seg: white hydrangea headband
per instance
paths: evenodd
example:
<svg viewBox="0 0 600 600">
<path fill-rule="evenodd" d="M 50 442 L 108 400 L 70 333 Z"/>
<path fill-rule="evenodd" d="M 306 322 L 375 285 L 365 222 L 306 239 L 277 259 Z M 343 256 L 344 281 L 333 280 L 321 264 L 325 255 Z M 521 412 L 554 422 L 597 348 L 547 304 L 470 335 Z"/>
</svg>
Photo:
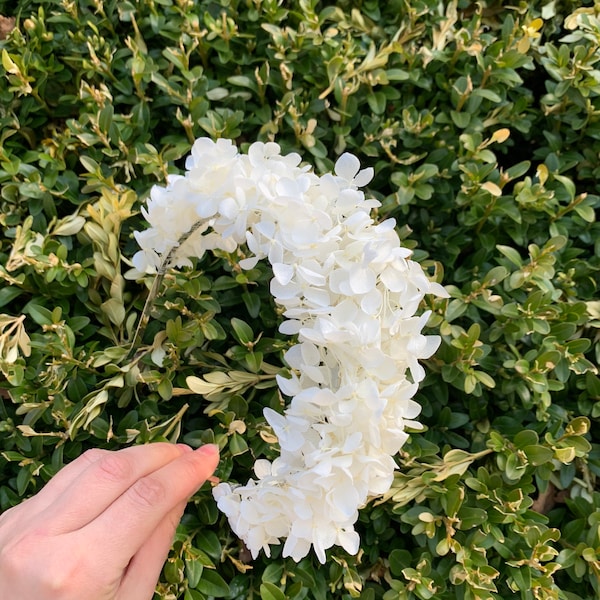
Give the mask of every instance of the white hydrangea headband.
<svg viewBox="0 0 600 600">
<path fill-rule="evenodd" d="M 411 252 L 401 246 L 392 218 L 376 225 L 369 211 L 380 204 L 357 189 L 371 181 L 373 169 L 361 169 L 357 157 L 345 153 L 336 161 L 334 173 L 318 176 L 295 154 L 281 155 L 277 143 L 254 143 L 241 155 L 230 140 L 201 138 L 194 143 L 184 176 L 171 176 L 166 187 L 154 186 L 143 214 L 151 227 L 134 235 L 142 249 L 132 258 L 138 274 L 162 272 L 167 268 L 190 265 L 190 257 L 202 257 L 207 250 L 220 249 L 231 252 L 244 243 L 253 256 L 239 262 L 244 269 L 267 257 L 274 273 L 269 287 L 276 303 L 284 309 L 280 332 L 297 336 L 298 342 L 284 356 L 293 373 L 291 380 L 278 376 L 279 390 L 291 399 L 283 415 L 267 407 L 263 414 L 277 436 L 282 451 L 276 461 L 258 460 L 254 466 L 257 479 L 240 486 L 222 482 L 213 489 L 219 509 L 226 514 L 234 532 L 242 538 L 255 558 L 261 549 L 270 557 L 270 546 L 285 538 L 283 554 L 299 562 L 313 547 L 319 560 L 325 563 L 325 550 L 337 544 L 353 555 L 359 549 L 359 538 L 354 528 L 360 506 L 390 489 L 396 464 L 393 458 L 407 439 L 406 426 L 416 428 L 420 406 L 412 399 L 425 373 L 418 360 L 430 357 L 439 345 L 439 337 L 421 335 L 429 314 L 416 315 L 424 295 L 448 296 L 442 286 L 430 281 L 419 264 L 409 259 Z"/>
</svg>

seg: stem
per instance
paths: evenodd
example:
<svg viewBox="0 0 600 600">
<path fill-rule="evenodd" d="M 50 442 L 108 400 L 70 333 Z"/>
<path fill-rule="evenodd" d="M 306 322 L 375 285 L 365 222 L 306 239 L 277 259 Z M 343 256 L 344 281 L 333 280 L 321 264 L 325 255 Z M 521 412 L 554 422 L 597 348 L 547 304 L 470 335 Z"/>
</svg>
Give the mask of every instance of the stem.
<svg viewBox="0 0 600 600">
<path fill-rule="evenodd" d="M 149 321 L 151 306 L 164 277 L 164 272 L 158 272 L 150 289 L 143 308 L 142 313 L 132 340 L 130 351 L 127 356 L 127 360 L 133 359 L 138 342 L 141 338 Z"/>
<path fill-rule="evenodd" d="M 130 350 L 127 357 L 129 361 L 133 358 L 138 343 L 142 337 L 150 318 L 150 312 L 154 301 L 160 289 L 162 282 L 167 271 L 169 269 L 177 251 L 185 241 L 187 241 L 191 235 L 197 231 L 204 222 L 198 220 L 190 229 L 190 230 L 182 235 L 177 244 L 170 249 L 160 265 L 155 278 L 147 296 L 137 328 L 133 337 Z"/>
<path fill-rule="evenodd" d="M 556 214 L 551 216 L 551 222 L 554 223 L 577 206 L 587 197 L 587 193 L 584 192 L 574 197 L 572 201 L 568 205 L 561 208 Z"/>
<path fill-rule="evenodd" d="M 169 425 L 167 429 L 163 433 L 164 438 L 168 438 L 169 434 L 172 432 L 176 425 L 178 425 L 181 421 L 183 416 L 189 407 L 189 404 L 185 403 L 183 406 L 171 420 L 172 421 Z"/>
<path fill-rule="evenodd" d="M 492 196 L 492 200 L 488 204 L 486 207 L 485 213 L 477 224 L 476 228 L 476 232 L 478 235 L 481 231 L 485 223 L 490 216 L 495 206 L 497 198 L 496 196 Z"/>
</svg>

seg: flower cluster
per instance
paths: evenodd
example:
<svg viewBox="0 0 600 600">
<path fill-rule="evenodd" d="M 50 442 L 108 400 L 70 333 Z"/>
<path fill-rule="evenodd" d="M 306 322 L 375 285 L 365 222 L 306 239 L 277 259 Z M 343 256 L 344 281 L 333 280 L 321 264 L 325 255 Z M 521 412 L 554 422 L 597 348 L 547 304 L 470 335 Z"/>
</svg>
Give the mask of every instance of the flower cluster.
<svg viewBox="0 0 600 600">
<path fill-rule="evenodd" d="M 410 260 L 410 252 L 401 246 L 392 219 L 376 224 L 369 213 L 379 202 L 367 198 L 359 188 L 371 181 L 372 169 L 361 170 L 357 157 L 346 153 L 336 161 L 334 173 L 319 176 L 301 164 L 298 154 L 281 155 L 277 143 L 254 143 L 244 155 L 228 140 L 199 139 L 195 142 L 183 176 L 172 177 L 165 188 L 154 187 L 144 214 L 151 227 L 135 234 L 142 250 L 133 257 L 133 265 L 141 273 L 189 264 L 189 257 L 200 257 L 208 250 L 219 248 L 230 252 L 245 243 L 251 256 L 240 263 L 247 269 L 266 257 L 274 274 L 269 288 L 277 304 L 284 309 L 280 332 L 297 336 L 297 343 L 284 355 L 293 377 L 277 379 L 282 393 L 291 398 L 284 414 L 265 408 L 265 417 L 280 441 L 281 454 L 275 461 L 258 460 L 255 465 L 256 478 L 245 485 L 219 484 L 213 491 L 219 507 L 228 517 L 234 532 L 243 539 L 254 556 L 285 538 L 283 554 L 299 561 L 313 548 L 319 560 L 324 563 L 326 549 L 338 544 L 352 554 L 358 551 L 359 539 L 354 527 L 359 510 L 370 498 L 388 491 L 396 465 L 393 458 L 407 438 L 405 427 L 418 427 L 419 405 L 412 399 L 425 373 L 418 360 L 432 356 L 440 339 L 421 334 L 429 314 L 416 314 L 424 294 L 447 295 L 441 285 L 430 281 L 418 263 Z"/>
</svg>

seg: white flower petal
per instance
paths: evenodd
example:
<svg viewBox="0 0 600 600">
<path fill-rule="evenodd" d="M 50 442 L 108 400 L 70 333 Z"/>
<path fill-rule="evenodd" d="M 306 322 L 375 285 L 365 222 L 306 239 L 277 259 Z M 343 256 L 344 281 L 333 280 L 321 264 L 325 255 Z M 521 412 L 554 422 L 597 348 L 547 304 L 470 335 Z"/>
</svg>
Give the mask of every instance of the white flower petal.
<svg viewBox="0 0 600 600">
<path fill-rule="evenodd" d="M 374 174 L 374 169 L 370 167 L 357 172 L 358 173 L 354 179 L 354 184 L 358 187 L 363 187 L 367 185 L 373 178 Z"/>
<path fill-rule="evenodd" d="M 334 170 L 337 175 L 348 181 L 352 181 L 352 180 L 358 172 L 360 168 L 360 162 L 357 157 L 349 153 L 343 153 L 335 163 Z"/>
<path fill-rule="evenodd" d="M 281 263 L 277 263 L 272 265 L 273 273 L 278 283 L 284 286 L 290 282 L 294 276 L 295 268 L 291 265 Z"/>
</svg>

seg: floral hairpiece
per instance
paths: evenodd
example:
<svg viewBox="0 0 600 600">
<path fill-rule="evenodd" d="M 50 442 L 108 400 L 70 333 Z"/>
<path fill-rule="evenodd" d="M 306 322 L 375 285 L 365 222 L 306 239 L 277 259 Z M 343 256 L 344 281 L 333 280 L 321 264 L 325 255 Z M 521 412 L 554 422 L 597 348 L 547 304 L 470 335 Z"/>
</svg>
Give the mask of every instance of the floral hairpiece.
<svg viewBox="0 0 600 600">
<path fill-rule="evenodd" d="M 418 360 L 430 357 L 439 346 L 439 337 L 421 334 L 429 315 L 416 313 L 425 294 L 448 296 L 442 286 L 429 280 L 420 265 L 410 259 L 411 252 L 401 246 L 392 218 L 376 225 L 369 212 L 380 204 L 358 189 L 371 181 L 373 169 L 360 170 L 358 158 L 346 153 L 337 160 L 333 174 L 317 175 L 295 154 L 281 155 L 278 144 L 254 142 L 243 155 L 230 140 L 201 138 L 194 143 L 184 176 L 171 176 L 166 187 L 154 186 L 143 214 L 151 227 L 134 235 L 142 249 L 132 258 L 137 273 L 164 272 L 167 268 L 191 265 L 190 257 L 202 257 L 207 250 L 220 249 L 231 252 L 244 243 L 252 256 L 241 261 L 241 268 L 252 268 L 260 259 L 267 258 L 274 274 L 269 287 L 276 303 L 284 309 L 280 332 L 297 336 L 297 343 L 284 356 L 293 373 L 291 379 L 278 377 L 279 390 L 291 399 L 283 415 L 267 407 L 263 414 L 278 438 L 281 451 L 278 459 L 255 461 L 256 478 L 243 485 L 221 483 L 213 489 L 219 509 L 226 514 L 234 532 L 243 539 L 255 558 L 261 549 L 270 557 L 270 546 L 285 538 L 283 554 L 299 562 L 313 547 L 320 562 L 325 562 L 325 550 L 337 544 L 353 555 L 359 549 L 359 537 L 354 528 L 359 509 L 371 498 L 390 489 L 396 464 L 393 458 L 407 439 L 406 427 L 418 428 L 419 405 L 412 399 L 425 373 Z"/>
</svg>

